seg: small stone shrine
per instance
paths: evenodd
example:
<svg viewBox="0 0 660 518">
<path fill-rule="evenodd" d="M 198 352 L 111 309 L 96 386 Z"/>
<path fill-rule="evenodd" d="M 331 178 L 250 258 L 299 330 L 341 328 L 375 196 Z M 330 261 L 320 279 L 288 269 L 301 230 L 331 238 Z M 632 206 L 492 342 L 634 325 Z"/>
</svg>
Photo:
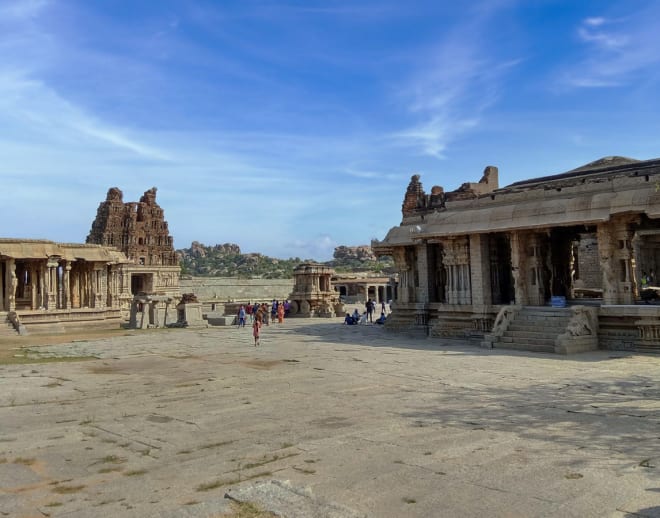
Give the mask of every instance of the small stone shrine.
<svg viewBox="0 0 660 518">
<path fill-rule="evenodd" d="M 320 264 L 310 263 L 302 263 L 294 271 L 294 286 L 293 291 L 289 297 L 290 303 L 290 316 L 299 317 L 334 317 L 337 312 L 342 313 L 342 307 L 337 293 L 332 286 L 331 281 L 335 271 L 331 268 Z"/>
</svg>

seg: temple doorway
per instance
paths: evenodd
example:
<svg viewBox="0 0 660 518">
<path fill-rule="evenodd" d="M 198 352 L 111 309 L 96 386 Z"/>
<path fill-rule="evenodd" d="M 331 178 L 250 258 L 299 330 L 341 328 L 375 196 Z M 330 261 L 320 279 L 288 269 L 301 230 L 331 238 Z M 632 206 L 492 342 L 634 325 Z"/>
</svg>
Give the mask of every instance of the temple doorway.
<svg viewBox="0 0 660 518">
<path fill-rule="evenodd" d="M 511 249 L 510 240 L 507 234 L 498 233 L 489 236 L 490 265 L 491 285 L 491 295 L 493 304 L 508 304 L 513 302 L 515 298 L 514 284 L 512 276 L 511 255 Z"/>
</svg>

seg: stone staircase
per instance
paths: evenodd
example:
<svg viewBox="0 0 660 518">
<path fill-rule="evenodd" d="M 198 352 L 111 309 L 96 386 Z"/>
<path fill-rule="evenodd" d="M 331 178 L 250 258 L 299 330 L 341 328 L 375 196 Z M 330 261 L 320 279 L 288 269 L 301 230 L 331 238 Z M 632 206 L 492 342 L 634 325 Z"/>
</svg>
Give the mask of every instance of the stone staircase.
<svg viewBox="0 0 660 518">
<path fill-rule="evenodd" d="M 493 342 L 493 347 L 523 350 L 535 352 L 556 352 L 556 346 L 558 337 L 566 332 L 572 313 L 571 308 L 535 307 L 524 307 L 517 311 L 505 332 Z"/>
<path fill-rule="evenodd" d="M 16 330 L 11 322 L 8 318 L 7 312 L 0 312 L 0 338 L 9 337 L 16 337 L 18 334 Z"/>
</svg>

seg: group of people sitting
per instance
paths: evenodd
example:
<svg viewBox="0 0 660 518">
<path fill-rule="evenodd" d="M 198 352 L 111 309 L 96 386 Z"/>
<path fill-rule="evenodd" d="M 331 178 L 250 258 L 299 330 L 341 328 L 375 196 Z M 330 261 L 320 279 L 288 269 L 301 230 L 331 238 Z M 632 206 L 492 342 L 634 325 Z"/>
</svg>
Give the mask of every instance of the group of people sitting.
<svg viewBox="0 0 660 518">
<path fill-rule="evenodd" d="M 352 325 L 367 324 L 368 320 L 368 312 L 364 311 L 361 315 L 356 307 L 353 313 L 354 314 L 346 313 L 344 324 L 347 325 Z M 384 310 L 378 319 L 377 319 L 371 323 L 384 324 L 386 320 L 386 316 Z"/>
</svg>

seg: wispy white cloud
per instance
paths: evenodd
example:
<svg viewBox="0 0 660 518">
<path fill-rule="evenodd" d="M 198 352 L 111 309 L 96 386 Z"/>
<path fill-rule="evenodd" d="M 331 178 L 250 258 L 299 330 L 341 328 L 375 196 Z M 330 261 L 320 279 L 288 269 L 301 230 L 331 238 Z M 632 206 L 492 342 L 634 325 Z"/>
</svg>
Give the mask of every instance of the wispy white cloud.
<svg viewBox="0 0 660 518">
<path fill-rule="evenodd" d="M 93 140 L 130 151 L 144 158 L 159 160 L 168 160 L 167 153 L 133 138 L 124 130 L 113 127 L 97 119 L 82 109 L 63 98 L 42 82 L 28 77 L 20 71 L 0 70 L 0 120 L 13 126 L 15 133 L 26 135 L 33 135 L 51 142 L 66 140 L 70 141 Z"/>
<path fill-rule="evenodd" d="M 595 27 L 603 25 L 606 21 L 606 19 L 602 17 L 589 17 L 584 20 L 584 25 Z"/>
<path fill-rule="evenodd" d="M 625 47 L 629 42 L 629 36 L 625 34 L 604 30 L 603 27 L 607 24 L 607 20 L 603 18 L 589 18 L 584 21 L 582 26 L 578 28 L 578 34 L 581 40 L 588 43 L 592 43 L 606 50 L 613 50 Z"/>
<path fill-rule="evenodd" d="M 2 5 L 0 5 L 0 17 L 6 21 L 10 21 L 14 23 L 32 18 L 42 13 L 42 12 L 51 2 L 48 0 L 4 0 Z"/>
<path fill-rule="evenodd" d="M 322 258 L 326 261 L 332 257 L 334 250 L 339 244 L 330 235 L 322 234 L 311 239 L 305 240 L 297 240 L 287 243 L 287 245 L 291 251 L 291 255 L 303 258 Z"/>
<path fill-rule="evenodd" d="M 420 153 L 443 159 L 448 145 L 465 133 L 478 127 L 482 115 L 498 98 L 503 78 L 507 71 L 519 63 L 518 59 L 502 60 L 493 55 L 488 43 L 478 35 L 489 32 L 484 29 L 496 11 L 496 7 L 480 4 L 483 8 L 472 12 L 470 19 L 450 30 L 438 45 L 421 53 L 423 57 L 419 65 L 419 69 L 408 86 L 402 93 L 402 99 L 408 99 L 408 108 L 415 123 L 404 129 L 393 134 L 392 138 L 401 145 L 417 149 Z M 499 8 L 508 6 L 508 2 L 504 2 Z"/>
<path fill-rule="evenodd" d="M 660 63 L 660 54 L 657 50 L 660 45 L 660 33 L 657 26 L 657 21 L 660 16 L 660 6 L 652 1 L 645 9 L 635 12 L 629 13 L 624 17 L 615 17 L 595 16 L 584 19 L 576 29 L 577 39 L 583 46 L 577 60 L 566 64 L 564 70 L 558 74 L 560 85 L 578 88 L 596 88 L 625 86 L 637 81 L 651 67 Z"/>
</svg>

